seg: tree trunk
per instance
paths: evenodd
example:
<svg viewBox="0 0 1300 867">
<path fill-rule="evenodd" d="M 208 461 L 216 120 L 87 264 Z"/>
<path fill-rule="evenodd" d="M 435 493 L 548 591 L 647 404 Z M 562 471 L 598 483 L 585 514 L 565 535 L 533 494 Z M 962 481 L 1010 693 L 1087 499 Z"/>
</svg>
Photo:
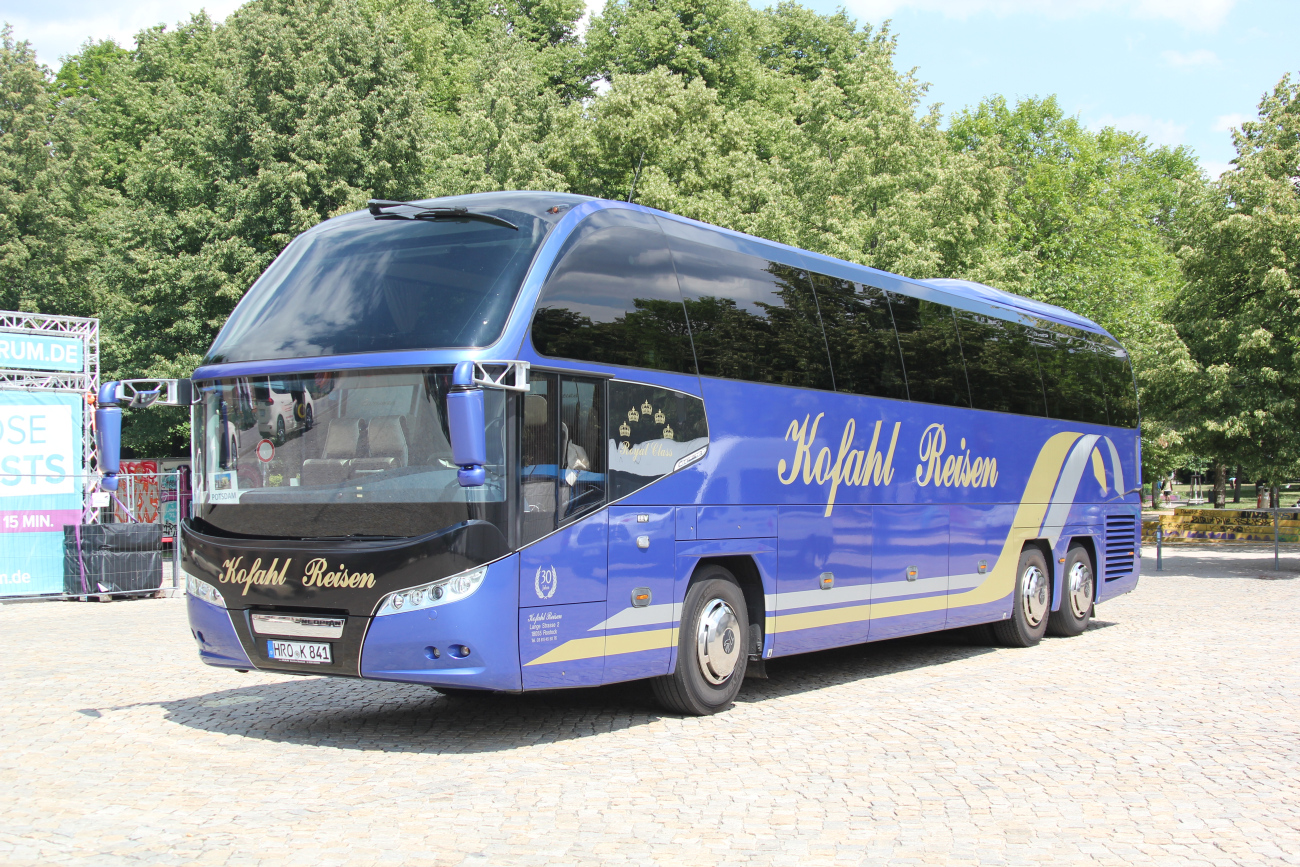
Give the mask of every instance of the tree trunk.
<svg viewBox="0 0 1300 867">
<path fill-rule="evenodd" d="M 1238 464 L 1234 481 L 1234 490 L 1233 503 L 1240 503 L 1241 499 L 1241 484 L 1242 468 Z"/>
<path fill-rule="evenodd" d="M 1154 510 L 1160 508 L 1160 482 L 1158 478 L 1151 481 L 1151 506 Z"/>
<path fill-rule="evenodd" d="M 1279 487 L 1276 485 L 1272 485 L 1270 489 L 1270 508 L 1279 508 Z"/>
<path fill-rule="evenodd" d="M 1213 495 L 1214 509 L 1224 509 L 1226 505 L 1226 496 L 1227 470 L 1226 466 L 1220 463 L 1215 465 L 1215 475 Z"/>
</svg>

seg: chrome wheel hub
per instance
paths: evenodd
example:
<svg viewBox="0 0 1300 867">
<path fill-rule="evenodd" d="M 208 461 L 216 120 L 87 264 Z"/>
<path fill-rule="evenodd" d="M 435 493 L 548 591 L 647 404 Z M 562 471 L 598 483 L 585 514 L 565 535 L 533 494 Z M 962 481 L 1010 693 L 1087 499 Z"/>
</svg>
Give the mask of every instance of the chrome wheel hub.
<svg viewBox="0 0 1300 867">
<path fill-rule="evenodd" d="M 1068 596 L 1072 612 L 1076 620 L 1082 620 L 1087 616 L 1091 608 L 1093 596 L 1093 577 L 1090 569 L 1085 562 L 1075 562 L 1067 576 Z"/>
<path fill-rule="evenodd" d="M 743 647 L 739 621 L 730 605 L 720 598 L 714 598 L 705 605 L 699 621 L 697 636 L 697 656 L 700 669 L 707 681 L 716 686 L 727 681 L 737 666 Z"/>
<path fill-rule="evenodd" d="M 1021 587 L 1021 605 L 1027 624 L 1031 628 L 1036 628 L 1042 621 L 1047 612 L 1049 601 L 1049 591 L 1047 578 L 1043 571 L 1034 565 L 1030 565 L 1025 570 L 1022 576 Z"/>
</svg>

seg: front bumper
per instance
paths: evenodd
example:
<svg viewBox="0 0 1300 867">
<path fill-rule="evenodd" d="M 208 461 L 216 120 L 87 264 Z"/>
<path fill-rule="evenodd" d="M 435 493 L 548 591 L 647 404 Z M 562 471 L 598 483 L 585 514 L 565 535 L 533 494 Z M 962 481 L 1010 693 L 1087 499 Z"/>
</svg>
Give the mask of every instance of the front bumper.
<svg viewBox="0 0 1300 867">
<path fill-rule="evenodd" d="M 266 636 L 252 631 L 251 614 L 259 612 L 339 616 L 338 612 L 320 612 L 262 606 L 228 610 L 188 596 L 187 601 L 191 629 L 199 643 L 200 657 L 208 665 L 311 675 L 352 676 L 379 680 L 502 691 L 521 690 L 517 624 L 518 590 L 518 558 L 514 555 L 493 563 L 478 590 L 466 599 L 436 607 L 378 617 L 348 616 L 342 638 L 331 639 L 333 662 L 326 664 L 295 663 L 269 659 Z M 325 640 L 284 637 L 288 640 Z"/>
</svg>

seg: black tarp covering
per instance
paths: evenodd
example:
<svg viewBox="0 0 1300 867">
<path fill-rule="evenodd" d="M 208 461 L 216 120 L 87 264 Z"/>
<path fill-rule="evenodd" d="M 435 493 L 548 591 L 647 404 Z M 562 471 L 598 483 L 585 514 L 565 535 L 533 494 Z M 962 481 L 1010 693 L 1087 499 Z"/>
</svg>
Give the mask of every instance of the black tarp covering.
<svg viewBox="0 0 1300 867">
<path fill-rule="evenodd" d="M 64 592 L 69 595 L 131 592 L 158 589 L 162 582 L 162 546 L 163 529 L 160 524 L 86 524 L 64 527 Z"/>
</svg>

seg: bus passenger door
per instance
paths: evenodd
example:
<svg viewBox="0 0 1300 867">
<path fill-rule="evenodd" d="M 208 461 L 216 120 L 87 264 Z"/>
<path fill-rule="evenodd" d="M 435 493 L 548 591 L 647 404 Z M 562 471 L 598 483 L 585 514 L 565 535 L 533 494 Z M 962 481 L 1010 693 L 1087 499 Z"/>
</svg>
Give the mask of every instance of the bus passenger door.
<svg viewBox="0 0 1300 867">
<path fill-rule="evenodd" d="M 523 546 L 519 554 L 520 659 L 524 689 L 598 685 L 603 679 L 608 560 L 608 514 L 599 508 L 605 503 L 604 384 L 597 380 L 534 372 L 530 376 L 530 393 L 523 395 L 520 474 L 520 521 Z"/>
<path fill-rule="evenodd" d="M 945 629 L 949 572 L 949 541 L 950 507 L 945 505 L 893 505 L 874 507 L 874 545 L 872 563 L 872 640 Z"/>
<path fill-rule="evenodd" d="M 977 588 L 987 580 L 1003 550 L 1005 542 L 1011 530 L 1017 505 L 978 504 L 966 506 L 953 506 L 950 549 L 951 570 L 947 627 L 952 628 L 996 621 L 1012 610 L 1010 597 L 977 605 L 963 605 L 963 595 Z"/>
<path fill-rule="evenodd" d="M 668 674 L 677 608 L 674 603 L 675 508 L 659 506 L 628 507 L 617 506 L 609 508 L 609 577 L 607 607 L 604 682 L 609 683 Z"/>
</svg>

